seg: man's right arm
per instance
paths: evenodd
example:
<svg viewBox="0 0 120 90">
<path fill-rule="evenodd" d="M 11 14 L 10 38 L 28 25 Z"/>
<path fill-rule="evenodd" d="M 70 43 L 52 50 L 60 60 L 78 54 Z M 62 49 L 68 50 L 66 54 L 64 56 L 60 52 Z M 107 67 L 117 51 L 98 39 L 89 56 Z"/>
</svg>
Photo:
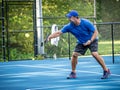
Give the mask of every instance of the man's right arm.
<svg viewBox="0 0 120 90">
<path fill-rule="evenodd" d="M 49 41 L 53 38 L 59 37 L 62 33 L 60 30 L 58 31 L 57 31 L 52 34 L 48 36 L 48 41 Z"/>
<path fill-rule="evenodd" d="M 49 41 L 53 38 L 55 38 L 59 36 L 64 33 L 68 32 L 68 30 L 70 26 L 70 24 L 68 24 L 64 26 L 61 30 L 57 31 L 50 35 L 49 35 L 47 40 Z"/>
</svg>

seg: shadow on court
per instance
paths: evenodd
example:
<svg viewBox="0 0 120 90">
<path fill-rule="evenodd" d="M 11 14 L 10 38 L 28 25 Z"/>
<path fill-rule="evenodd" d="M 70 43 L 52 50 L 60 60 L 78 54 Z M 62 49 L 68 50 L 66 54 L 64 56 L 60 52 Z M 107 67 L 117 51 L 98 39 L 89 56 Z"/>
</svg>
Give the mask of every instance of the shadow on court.
<svg viewBox="0 0 120 90">
<path fill-rule="evenodd" d="M 119 57 L 115 57 L 115 64 L 112 63 L 112 57 L 106 56 L 104 57 L 106 65 L 110 68 L 112 74 L 111 75 L 108 79 L 103 79 L 105 80 L 100 79 L 102 75 L 102 71 L 103 72 L 100 66 L 95 60 L 94 58 L 90 57 L 80 57 L 78 61 L 79 61 L 77 67 L 77 78 L 75 79 L 66 79 L 66 78 L 69 74 L 71 70 L 70 61 L 68 58 L 63 58 L 55 60 L 44 60 L 26 61 L 16 61 L 0 63 L 0 90 L 113 90 L 120 89 L 120 55 Z"/>
</svg>

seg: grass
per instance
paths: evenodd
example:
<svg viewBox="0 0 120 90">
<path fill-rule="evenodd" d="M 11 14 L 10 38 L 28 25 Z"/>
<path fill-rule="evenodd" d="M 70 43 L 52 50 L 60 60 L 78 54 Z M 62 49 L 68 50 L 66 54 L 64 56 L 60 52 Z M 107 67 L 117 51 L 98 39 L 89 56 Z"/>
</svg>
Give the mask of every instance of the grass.
<svg viewBox="0 0 120 90">
<path fill-rule="evenodd" d="M 112 41 L 99 41 L 99 44 L 112 44 Z M 119 44 L 120 46 L 120 40 L 116 40 L 115 42 L 114 40 L 114 44 Z"/>
<path fill-rule="evenodd" d="M 112 54 L 112 42 L 110 41 L 100 41 L 99 44 L 99 53 L 103 55 Z M 114 54 L 120 54 L 120 41 L 114 41 Z"/>
<path fill-rule="evenodd" d="M 99 41 L 98 46 L 98 51 L 100 55 L 112 55 L 112 41 Z M 120 55 L 120 41 L 118 40 L 116 41 L 114 41 L 114 54 L 116 54 Z M 90 51 L 88 50 L 86 53 L 86 55 L 91 55 Z"/>
<path fill-rule="evenodd" d="M 43 59 L 43 57 L 41 56 L 34 57 L 34 53 L 32 52 L 27 53 L 19 51 L 15 50 L 17 49 L 12 49 L 10 55 L 11 59 L 15 60 L 20 59 L 20 60 L 25 59 L 29 59 L 27 58 L 35 60 L 34 59 L 36 60 L 41 59 Z M 112 55 L 112 42 L 110 41 L 99 41 L 98 51 L 100 55 Z M 114 41 L 114 54 L 119 55 L 120 57 L 120 40 L 116 40 L 118 41 Z M 86 53 L 86 55 L 91 55 L 90 51 L 88 50 Z M 62 58 L 63 55 L 66 56 L 64 53 L 60 55 Z M 5 60 L 0 59 L 0 62 L 3 62 Z M 72 52 L 71 53 L 72 55 Z M 68 54 L 67 55 L 68 57 Z"/>
</svg>

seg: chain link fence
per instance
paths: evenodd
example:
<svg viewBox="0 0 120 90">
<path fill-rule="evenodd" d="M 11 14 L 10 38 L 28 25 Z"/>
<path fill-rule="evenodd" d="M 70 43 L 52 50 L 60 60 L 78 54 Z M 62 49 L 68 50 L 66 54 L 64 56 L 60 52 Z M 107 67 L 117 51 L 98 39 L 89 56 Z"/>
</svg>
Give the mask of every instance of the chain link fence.
<svg viewBox="0 0 120 90">
<path fill-rule="evenodd" d="M 4 43 L 5 47 L 5 51 L 4 53 L 2 48 L 3 46 L 4 48 L 3 44 L 3 40 L 2 40 L 4 37 L 2 37 L 0 38 L 1 42 L 1 43 L 0 47 L 1 46 L 0 50 L 1 52 L 0 56 L 1 54 L 1 60 L 4 56 L 3 52 L 4 54 L 5 53 L 6 60 L 19 60 L 32 59 L 34 56 L 34 47 L 33 42 L 34 42 L 33 19 L 33 1 L 23 1 L 15 0 L 17 1 L 11 0 L 7 1 L 7 0 L 3 2 L 4 6 L 4 7 L 1 6 L 0 8 L 4 8 L 4 12 L 0 12 L 3 13 L 4 13 L 4 22 L 5 26 L 2 26 L 2 22 L 1 24 L 0 22 L 1 28 L 0 26 L 1 36 L 3 31 L 1 27 L 4 27 L 5 30 L 4 36 L 5 36 L 5 42 Z"/>
<path fill-rule="evenodd" d="M 10 54 L 9 55 L 9 59 L 13 60 L 20 59 L 22 60 L 34 57 L 34 40 L 33 21 L 33 1 L 29 2 L 27 1 L 27 2 L 21 1 L 23 2 L 7 2 L 8 6 L 6 7 L 8 11 L 6 15 L 7 15 L 6 20 L 6 25 L 8 24 L 7 28 L 6 29 L 6 45 L 8 45 L 7 53 L 6 55 Z M 94 15 L 94 0 L 69 0 L 69 2 L 65 0 L 58 0 L 60 1 L 54 0 L 42 0 L 42 4 L 43 6 L 42 11 L 43 17 L 39 17 L 43 19 L 43 26 L 40 28 L 43 28 L 44 36 L 45 39 L 47 35 L 51 33 L 51 28 L 53 24 L 56 24 L 60 30 L 65 24 L 66 24 L 69 22 L 65 15 L 67 12 L 74 9 L 77 10 L 80 16 L 80 18 L 86 18 L 93 22 L 94 22 L 95 19 L 97 21 Z M 104 23 L 102 24 L 97 24 L 97 28 L 99 32 L 99 53 L 102 55 L 112 55 L 113 52 L 112 47 L 113 49 L 112 43 L 112 39 L 114 39 L 114 54 L 120 56 L 120 36 L 119 38 L 120 32 L 120 24 L 112 24 L 113 26 L 113 33 L 112 35 L 112 30 L 111 23 L 108 24 Z M 51 43 L 49 42 L 45 44 L 45 49 L 46 57 L 48 57 L 52 58 L 56 55 L 58 57 L 70 57 L 73 51 L 76 44 L 76 40 L 75 37 L 68 33 L 61 35 L 60 40 L 58 46 L 51 45 Z M 86 55 L 90 55 L 90 52 L 88 51 L 87 50 Z M 1 40 L 0 38 L 0 42 L 2 42 L 2 38 Z M 2 48 L 2 43 L 0 44 Z M 3 50 L 0 47 L 1 51 Z M 0 30 L 2 30 L 1 28 L 0 26 Z M 1 56 L 2 58 L 2 54 L 0 54 Z M 9 6 L 9 10 L 8 8 Z M 1 25 L 1 21 L 0 23 Z M 8 33 L 7 31 L 8 29 Z M 8 38 L 7 36 L 8 34 Z"/>
<path fill-rule="evenodd" d="M 119 37 L 120 33 L 120 23 L 117 24 L 113 23 L 98 23 L 97 26 L 98 32 L 99 30 L 99 36 L 98 34 L 99 40 L 99 54 L 102 55 L 111 55 L 112 57 L 113 51 L 114 49 L 114 54 L 116 55 L 120 55 L 120 35 Z M 76 40 L 75 37 L 68 33 L 64 34 L 60 37 L 60 39 L 59 43 L 57 47 L 53 45 L 52 46 L 50 42 L 46 44 L 45 43 L 45 48 L 47 55 L 52 57 L 55 53 L 58 57 L 69 57 L 69 52 L 71 55 L 73 51 L 76 44 Z M 90 51 L 87 51 L 86 55 L 90 55 L 91 54 Z M 60 28 L 63 26 L 59 27 Z M 49 30 L 51 29 L 50 27 Z M 45 28 L 44 29 L 45 31 Z"/>
</svg>

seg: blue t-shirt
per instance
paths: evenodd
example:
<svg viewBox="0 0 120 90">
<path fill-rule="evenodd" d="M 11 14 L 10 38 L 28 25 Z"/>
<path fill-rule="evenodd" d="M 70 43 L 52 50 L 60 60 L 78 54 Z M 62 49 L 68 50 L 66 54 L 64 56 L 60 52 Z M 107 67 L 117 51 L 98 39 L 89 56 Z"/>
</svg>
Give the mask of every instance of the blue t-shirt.
<svg viewBox="0 0 120 90">
<path fill-rule="evenodd" d="M 81 25 L 76 26 L 75 24 L 71 22 L 64 26 L 61 30 L 62 33 L 70 32 L 72 34 L 77 38 L 78 42 L 78 43 L 82 44 L 88 42 L 86 41 L 90 40 L 95 30 L 95 27 L 94 26 L 89 20 L 85 19 L 82 18 L 80 24 Z"/>
</svg>

